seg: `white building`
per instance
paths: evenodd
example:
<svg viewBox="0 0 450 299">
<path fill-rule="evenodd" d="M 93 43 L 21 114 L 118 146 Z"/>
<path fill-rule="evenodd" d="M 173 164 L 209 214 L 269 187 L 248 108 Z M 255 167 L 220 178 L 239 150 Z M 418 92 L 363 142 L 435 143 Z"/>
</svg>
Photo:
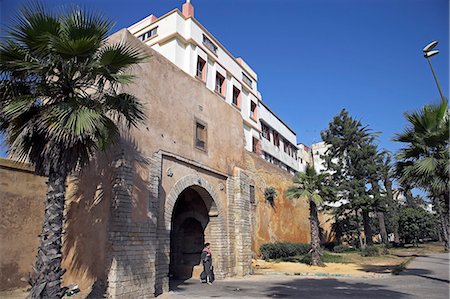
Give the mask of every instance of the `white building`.
<svg viewBox="0 0 450 299">
<path fill-rule="evenodd" d="M 311 147 L 309 147 L 301 143 L 299 143 L 298 145 L 297 143 L 298 151 L 298 155 L 299 171 L 303 172 L 306 171 L 306 167 L 309 166 L 313 166 L 312 150 Z"/>
<path fill-rule="evenodd" d="M 313 144 L 312 144 L 311 148 L 313 163 L 315 169 L 317 173 L 320 173 L 326 170 L 325 161 L 322 157 L 324 156 L 329 146 L 324 143 L 326 142 L 321 142 Z"/>
<path fill-rule="evenodd" d="M 299 170 L 299 164 L 297 160 L 297 142 L 295 132 L 291 129 L 262 102 L 262 97 L 258 89 L 258 75 L 240 58 L 236 58 L 204 27 L 194 18 L 194 6 L 188 1 L 182 5 L 182 12 L 175 9 L 159 17 L 152 15 L 127 28 L 130 32 L 152 48 L 160 53 L 184 71 L 205 84 L 205 86 L 239 111 L 243 118 L 246 149 L 256 153 L 267 160 L 292 173 Z"/>
</svg>

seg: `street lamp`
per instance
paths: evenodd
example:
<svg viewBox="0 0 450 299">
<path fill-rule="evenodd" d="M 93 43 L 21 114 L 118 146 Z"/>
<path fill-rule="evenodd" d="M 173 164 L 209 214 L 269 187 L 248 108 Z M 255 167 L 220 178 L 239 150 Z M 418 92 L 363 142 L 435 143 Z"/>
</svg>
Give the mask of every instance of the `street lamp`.
<svg viewBox="0 0 450 299">
<path fill-rule="evenodd" d="M 433 41 L 423 48 L 424 56 L 427 60 L 431 70 L 436 83 L 442 100 L 444 100 L 444 97 L 439 84 L 438 80 L 431 63 L 429 58 L 439 53 L 439 50 L 433 50 L 436 46 L 438 43 L 438 41 Z"/>
</svg>

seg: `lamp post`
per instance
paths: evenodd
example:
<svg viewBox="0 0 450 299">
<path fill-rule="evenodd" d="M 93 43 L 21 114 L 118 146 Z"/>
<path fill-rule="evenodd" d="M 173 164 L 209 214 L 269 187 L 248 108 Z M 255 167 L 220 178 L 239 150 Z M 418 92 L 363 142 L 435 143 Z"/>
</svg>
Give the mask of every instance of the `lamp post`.
<svg viewBox="0 0 450 299">
<path fill-rule="evenodd" d="M 441 89 L 436 75 L 432 66 L 430 59 L 433 56 L 439 53 L 439 50 L 433 50 L 438 43 L 438 41 L 433 41 L 423 48 L 424 56 L 427 60 L 436 83 L 442 100 L 444 100 L 444 97 Z"/>
</svg>

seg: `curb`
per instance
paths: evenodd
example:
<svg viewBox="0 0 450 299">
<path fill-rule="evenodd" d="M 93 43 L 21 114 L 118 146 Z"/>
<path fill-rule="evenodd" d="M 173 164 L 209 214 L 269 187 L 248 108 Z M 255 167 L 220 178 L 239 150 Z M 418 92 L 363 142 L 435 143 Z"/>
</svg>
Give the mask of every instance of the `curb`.
<svg viewBox="0 0 450 299">
<path fill-rule="evenodd" d="M 272 276 L 270 275 L 279 276 L 295 276 L 316 277 L 345 277 L 366 278 L 375 278 L 386 277 L 390 277 L 393 275 L 390 273 L 385 273 L 365 275 L 344 274 L 330 273 L 320 273 L 298 272 L 256 272 L 252 275 Z"/>
</svg>

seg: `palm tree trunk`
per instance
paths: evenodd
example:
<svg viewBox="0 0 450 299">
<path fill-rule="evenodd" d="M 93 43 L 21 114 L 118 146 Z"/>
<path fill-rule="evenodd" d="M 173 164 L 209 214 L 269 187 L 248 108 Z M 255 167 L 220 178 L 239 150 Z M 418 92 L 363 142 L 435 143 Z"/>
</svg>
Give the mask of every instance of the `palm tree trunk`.
<svg viewBox="0 0 450 299">
<path fill-rule="evenodd" d="M 369 211 L 364 209 L 362 210 L 363 220 L 364 229 L 365 239 L 366 245 L 373 245 L 372 230 L 370 224 L 370 220 Z"/>
<path fill-rule="evenodd" d="M 324 266 L 323 262 L 321 260 L 320 244 L 319 229 L 319 223 L 318 218 L 317 207 L 313 200 L 309 200 L 310 206 L 310 215 L 309 220 L 310 220 L 311 242 L 311 265 L 316 266 Z"/>
<path fill-rule="evenodd" d="M 384 213 L 380 211 L 377 211 L 378 221 L 379 221 L 380 233 L 382 238 L 382 242 L 387 245 L 388 243 L 388 237 L 385 224 L 385 220 Z"/>
<path fill-rule="evenodd" d="M 356 221 L 356 227 L 358 239 L 360 248 L 364 248 L 365 246 L 361 235 L 361 231 L 359 219 L 358 211 L 359 210 L 355 209 Z"/>
<path fill-rule="evenodd" d="M 381 211 L 377 210 L 377 216 L 379 224 L 380 232 L 382 240 L 382 244 L 383 243 L 387 245 L 388 243 L 388 237 L 386 229 L 385 222 L 384 213 Z M 378 181 L 373 180 L 371 183 L 374 194 L 372 195 L 379 197 L 380 193 Z M 379 204 L 380 207 L 384 209 L 386 208 L 385 201 L 381 201 Z"/>
<path fill-rule="evenodd" d="M 415 208 L 417 207 L 417 205 L 414 199 L 414 197 L 412 193 L 411 189 L 409 186 L 404 188 L 406 189 L 405 194 L 407 206 Z"/>
<path fill-rule="evenodd" d="M 388 214 L 394 215 L 393 216 L 393 228 L 392 226 L 394 237 L 394 244 L 397 245 L 400 243 L 400 239 L 398 229 L 398 211 L 396 202 L 394 202 L 392 187 L 392 181 L 388 178 L 390 177 L 386 177 L 384 180 L 384 184 L 388 201 L 388 207 L 390 207 L 390 210 Z"/>
<path fill-rule="evenodd" d="M 440 202 L 439 197 L 433 197 L 432 202 L 433 204 L 433 208 L 436 212 L 438 216 L 439 221 L 438 230 L 438 238 L 439 242 L 443 242 L 445 237 L 444 238 L 443 217 L 442 210 Z"/>
<path fill-rule="evenodd" d="M 440 220 L 443 232 L 444 246 L 444 248 L 446 252 L 450 251 L 450 231 L 449 210 L 449 195 L 448 193 L 444 193 L 440 198 L 442 201 L 441 205 L 442 209 L 441 218 Z"/>
<path fill-rule="evenodd" d="M 44 221 L 40 238 L 40 243 L 36 259 L 35 268 L 35 276 L 32 283 L 31 298 L 62 298 L 64 290 L 61 287 L 61 280 L 65 270 L 61 269 L 62 253 L 61 254 L 63 226 L 64 220 L 63 219 L 67 172 L 63 168 L 56 170 L 50 170 L 48 181 L 48 188 L 45 206 L 45 212 Z"/>
</svg>

